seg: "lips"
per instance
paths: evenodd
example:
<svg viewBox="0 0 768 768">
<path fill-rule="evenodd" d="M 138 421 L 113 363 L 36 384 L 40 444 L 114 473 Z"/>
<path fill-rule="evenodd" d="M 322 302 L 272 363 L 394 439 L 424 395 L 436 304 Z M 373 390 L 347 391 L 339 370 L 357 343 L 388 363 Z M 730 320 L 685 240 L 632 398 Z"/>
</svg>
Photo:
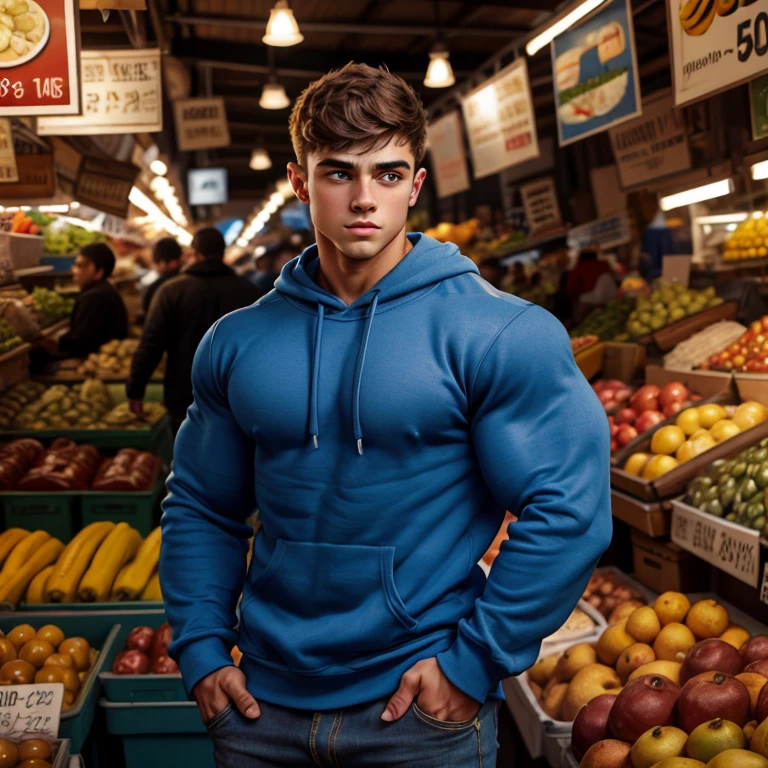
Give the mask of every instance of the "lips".
<svg viewBox="0 0 768 768">
<path fill-rule="evenodd" d="M 359 221 L 345 227 L 352 234 L 359 236 L 369 236 L 375 234 L 380 228 L 372 222 L 368 221 Z"/>
</svg>

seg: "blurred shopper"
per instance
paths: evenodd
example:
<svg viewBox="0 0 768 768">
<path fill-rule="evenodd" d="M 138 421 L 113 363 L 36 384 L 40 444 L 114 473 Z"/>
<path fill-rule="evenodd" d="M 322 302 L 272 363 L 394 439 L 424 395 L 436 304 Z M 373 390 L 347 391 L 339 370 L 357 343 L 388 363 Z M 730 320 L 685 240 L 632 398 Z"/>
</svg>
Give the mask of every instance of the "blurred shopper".
<svg viewBox="0 0 768 768">
<path fill-rule="evenodd" d="M 142 298 L 143 317 L 147 318 L 153 297 L 161 285 L 178 275 L 182 267 L 183 251 L 178 242 L 173 237 L 168 237 L 158 240 L 154 245 L 152 251 L 152 261 L 154 270 L 158 273 L 158 278 L 147 287 Z"/>
<path fill-rule="evenodd" d="M 614 297 L 616 292 L 616 282 L 609 264 L 599 259 L 597 250 L 589 248 L 582 250 L 575 265 L 569 274 L 567 283 L 566 292 L 571 302 L 574 319 L 579 322 L 594 306 L 604 304 Z"/>
<path fill-rule="evenodd" d="M 501 290 L 504 278 L 507 273 L 507 269 L 502 264 L 499 258 L 491 257 L 484 260 L 479 266 L 480 275 L 495 288 Z"/>
<path fill-rule="evenodd" d="M 175 433 L 183 420 L 188 407 L 193 401 L 191 376 L 194 354 L 206 331 L 224 315 L 254 303 L 260 296 L 258 289 L 246 279 L 238 277 L 231 268 L 224 264 L 225 243 L 223 235 L 214 228 L 205 228 L 196 233 L 192 246 L 194 254 L 192 262 L 182 273 L 162 285 L 155 294 L 139 345 L 133 359 L 131 373 L 126 388 L 133 412 L 142 415 L 142 403 L 147 385 L 164 354 L 168 355 L 164 383 L 164 400 Z"/>
</svg>

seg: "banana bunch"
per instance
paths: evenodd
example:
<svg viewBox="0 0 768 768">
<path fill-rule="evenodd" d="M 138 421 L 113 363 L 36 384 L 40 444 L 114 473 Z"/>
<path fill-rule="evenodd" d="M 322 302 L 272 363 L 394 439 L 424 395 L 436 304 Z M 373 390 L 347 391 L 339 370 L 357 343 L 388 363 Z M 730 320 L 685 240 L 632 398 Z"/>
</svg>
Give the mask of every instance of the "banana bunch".
<svg viewBox="0 0 768 768">
<path fill-rule="evenodd" d="M 681 0 L 679 15 L 682 26 L 688 36 L 700 36 L 705 34 L 709 29 L 716 15 L 727 16 L 733 13 L 741 6 L 743 7 L 750 4 L 756 0 Z"/>
<path fill-rule="evenodd" d="M 0 535 L 0 561 L 2 565 L 0 572 L 0 603 L 18 603 L 32 581 L 43 571 L 56 562 L 64 549 L 63 543 L 43 531 L 28 532 L 22 529 L 12 528 Z"/>
<path fill-rule="evenodd" d="M 77 593 L 82 602 L 104 602 L 109 598 L 112 587 L 118 573 L 128 562 L 133 560 L 142 542 L 139 532 L 131 527 L 126 522 L 121 522 L 111 531 L 97 551 L 90 566 L 80 582 Z"/>
<path fill-rule="evenodd" d="M 161 543 L 161 529 L 157 526 L 142 543 L 137 552 L 134 560 L 123 567 L 117 575 L 112 587 L 111 596 L 113 600 L 124 601 L 133 601 L 141 599 L 154 599 L 142 597 L 158 567 Z M 159 581 L 157 588 L 159 593 Z"/>
</svg>

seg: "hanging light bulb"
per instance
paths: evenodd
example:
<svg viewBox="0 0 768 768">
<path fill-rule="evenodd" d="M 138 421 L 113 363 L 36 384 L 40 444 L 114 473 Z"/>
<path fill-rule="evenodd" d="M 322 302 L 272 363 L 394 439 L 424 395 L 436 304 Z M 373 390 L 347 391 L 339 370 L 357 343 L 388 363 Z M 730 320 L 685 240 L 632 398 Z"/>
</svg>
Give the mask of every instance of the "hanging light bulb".
<svg viewBox="0 0 768 768">
<path fill-rule="evenodd" d="M 166 163 L 159 159 L 156 159 L 151 162 L 150 166 L 150 170 L 157 175 L 162 177 L 167 174 L 168 170 Z"/>
<path fill-rule="evenodd" d="M 449 59 L 449 53 L 447 47 L 442 43 L 438 42 L 433 47 L 429 54 L 430 60 L 424 82 L 425 86 L 431 88 L 444 88 L 449 87 L 455 84 L 455 77 Z"/>
<path fill-rule="evenodd" d="M 262 148 L 257 148 L 252 151 L 249 165 L 251 169 L 257 171 L 266 170 L 272 167 L 272 161 L 267 151 Z"/>
<path fill-rule="evenodd" d="M 270 16 L 262 42 L 267 45 L 279 47 L 288 47 L 301 43 L 304 38 L 295 19 L 292 11 L 289 7 L 287 0 L 279 0 L 271 11 Z"/>
<path fill-rule="evenodd" d="M 287 95 L 284 88 L 281 84 L 273 82 L 269 82 L 264 85 L 260 99 L 259 106 L 264 109 L 271 110 L 278 110 L 287 108 L 290 104 L 290 100 Z"/>
</svg>

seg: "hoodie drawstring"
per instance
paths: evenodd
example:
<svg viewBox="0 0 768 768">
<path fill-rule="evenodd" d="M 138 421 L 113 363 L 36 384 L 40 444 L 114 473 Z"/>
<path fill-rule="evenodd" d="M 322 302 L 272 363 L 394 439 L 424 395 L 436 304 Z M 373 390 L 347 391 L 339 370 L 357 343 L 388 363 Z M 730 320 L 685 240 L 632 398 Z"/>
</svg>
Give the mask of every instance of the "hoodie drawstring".
<svg viewBox="0 0 768 768">
<path fill-rule="evenodd" d="M 353 388 L 353 418 L 354 436 L 359 456 L 363 454 L 363 434 L 360 419 L 360 392 L 364 365 L 371 329 L 379 298 L 379 292 L 375 291 L 367 313 L 357 360 Z M 318 312 L 316 320 L 311 380 L 310 403 L 310 433 L 313 439 L 314 447 L 319 449 L 318 395 L 322 330 L 325 313 L 324 306 L 318 302 Z"/>
</svg>

